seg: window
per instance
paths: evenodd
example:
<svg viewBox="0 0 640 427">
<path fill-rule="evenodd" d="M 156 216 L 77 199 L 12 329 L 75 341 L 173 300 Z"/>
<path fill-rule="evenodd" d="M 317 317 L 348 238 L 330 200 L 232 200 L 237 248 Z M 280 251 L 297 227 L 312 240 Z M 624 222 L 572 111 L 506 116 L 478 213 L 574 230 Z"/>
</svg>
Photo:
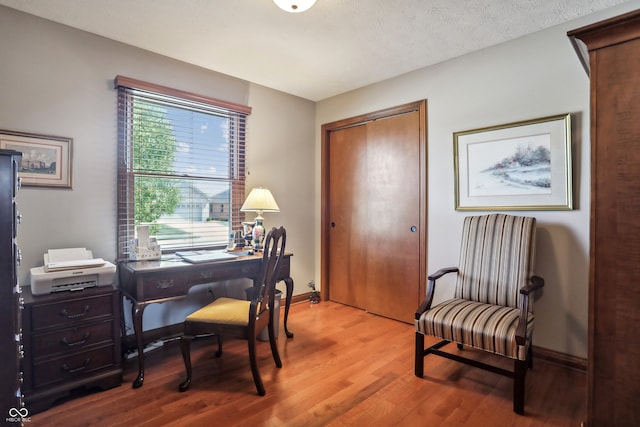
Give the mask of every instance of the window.
<svg viewBox="0 0 640 427">
<path fill-rule="evenodd" d="M 150 237 L 155 237 L 164 252 L 185 249 L 210 248 L 226 245 L 231 231 L 240 230 L 244 216 L 240 209 L 244 199 L 246 118 L 251 113 L 251 108 L 118 76 L 115 81 L 118 93 L 118 258 L 128 258 L 128 244 L 136 235 L 136 226 L 148 224 Z"/>
</svg>

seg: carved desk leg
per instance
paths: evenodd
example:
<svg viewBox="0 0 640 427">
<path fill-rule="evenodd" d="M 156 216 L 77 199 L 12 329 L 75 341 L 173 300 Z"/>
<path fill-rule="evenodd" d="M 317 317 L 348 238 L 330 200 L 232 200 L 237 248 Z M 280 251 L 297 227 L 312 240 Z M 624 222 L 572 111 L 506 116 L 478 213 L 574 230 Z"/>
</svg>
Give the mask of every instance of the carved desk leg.
<svg viewBox="0 0 640 427">
<path fill-rule="evenodd" d="M 145 304 L 139 304 L 133 301 L 132 310 L 132 316 L 138 356 L 138 375 L 132 384 L 132 388 L 138 388 L 142 386 L 144 381 L 144 355 L 143 332 L 142 321 Z"/>
<path fill-rule="evenodd" d="M 294 283 L 292 277 L 288 277 L 283 279 L 286 285 L 286 292 L 287 292 L 285 300 L 285 308 L 284 323 L 284 327 L 285 333 L 288 338 L 293 338 L 294 334 L 288 330 L 288 326 L 287 324 L 288 320 L 288 316 L 294 287 Z"/>
</svg>

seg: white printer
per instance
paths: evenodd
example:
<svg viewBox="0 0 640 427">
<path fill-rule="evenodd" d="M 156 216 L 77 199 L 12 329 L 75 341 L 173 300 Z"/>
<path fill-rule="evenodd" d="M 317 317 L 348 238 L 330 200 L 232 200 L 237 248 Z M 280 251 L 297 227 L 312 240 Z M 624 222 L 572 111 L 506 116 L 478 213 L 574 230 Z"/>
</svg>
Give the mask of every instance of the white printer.
<svg viewBox="0 0 640 427">
<path fill-rule="evenodd" d="M 69 290 L 80 290 L 92 287 L 113 285 L 117 266 L 100 258 L 93 258 L 92 252 L 84 248 L 50 249 L 44 256 L 44 266 L 31 268 L 31 291 L 33 295 L 38 295 Z"/>
</svg>

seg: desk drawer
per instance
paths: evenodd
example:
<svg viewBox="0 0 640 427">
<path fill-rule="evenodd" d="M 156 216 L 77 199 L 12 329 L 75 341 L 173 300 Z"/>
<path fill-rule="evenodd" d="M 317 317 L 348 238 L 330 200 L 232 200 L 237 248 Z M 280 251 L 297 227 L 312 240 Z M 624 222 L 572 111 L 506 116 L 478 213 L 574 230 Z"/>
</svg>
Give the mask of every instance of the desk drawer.
<svg viewBox="0 0 640 427">
<path fill-rule="evenodd" d="M 113 316 L 112 297 L 111 293 L 106 295 L 84 298 L 80 298 L 46 304 L 37 304 L 32 307 L 31 312 L 32 329 L 35 331 L 45 329 L 64 327 L 86 322 L 90 320 Z"/>
<path fill-rule="evenodd" d="M 114 358 L 114 349 L 113 345 L 97 348 L 93 350 L 76 353 L 53 359 L 48 360 L 34 364 L 33 385 L 36 388 L 58 382 L 66 382 L 77 378 L 86 376 L 87 374 L 97 370 L 110 367 L 115 365 Z"/>
<path fill-rule="evenodd" d="M 210 283 L 218 281 L 242 278 L 255 278 L 259 273 L 261 263 L 259 259 L 254 262 L 241 264 L 229 263 L 220 263 L 200 266 L 196 269 L 189 271 L 188 276 L 188 282 L 192 285 L 197 284 Z"/>
<path fill-rule="evenodd" d="M 80 350 L 92 346 L 103 343 L 111 343 L 115 341 L 113 334 L 114 329 L 112 320 L 97 323 L 59 330 L 33 336 L 33 353 L 36 359 L 47 357 L 56 356 L 62 353 Z"/>
<path fill-rule="evenodd" d="M 144 301 L 167 298 L 186 295 L 187 289 L 186 273 L 170 273 L 165 272 L 161 273 L 153 273 L 144 275 L 139 278 L 137 297 L 138 301 Z"/>
</svg>

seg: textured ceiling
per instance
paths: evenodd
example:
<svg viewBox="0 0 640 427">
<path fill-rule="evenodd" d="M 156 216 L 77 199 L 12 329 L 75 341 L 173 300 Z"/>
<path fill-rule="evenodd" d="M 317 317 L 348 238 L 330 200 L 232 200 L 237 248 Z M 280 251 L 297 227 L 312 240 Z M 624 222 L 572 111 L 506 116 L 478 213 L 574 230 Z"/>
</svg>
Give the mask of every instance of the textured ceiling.
<svg viewBox="0 0 640 427">
<path fill-rule="evenodd" d="M 227 74 L 308 99 L 316 101 L 506 41 L 587 15 L 627 1 L 619 0 L 317 0 L 313 8 L 303 13 L 291 14 L 278 9 L 272 0 L 0 0 L 0 4 L 186 62 Z"/>
</svg>

